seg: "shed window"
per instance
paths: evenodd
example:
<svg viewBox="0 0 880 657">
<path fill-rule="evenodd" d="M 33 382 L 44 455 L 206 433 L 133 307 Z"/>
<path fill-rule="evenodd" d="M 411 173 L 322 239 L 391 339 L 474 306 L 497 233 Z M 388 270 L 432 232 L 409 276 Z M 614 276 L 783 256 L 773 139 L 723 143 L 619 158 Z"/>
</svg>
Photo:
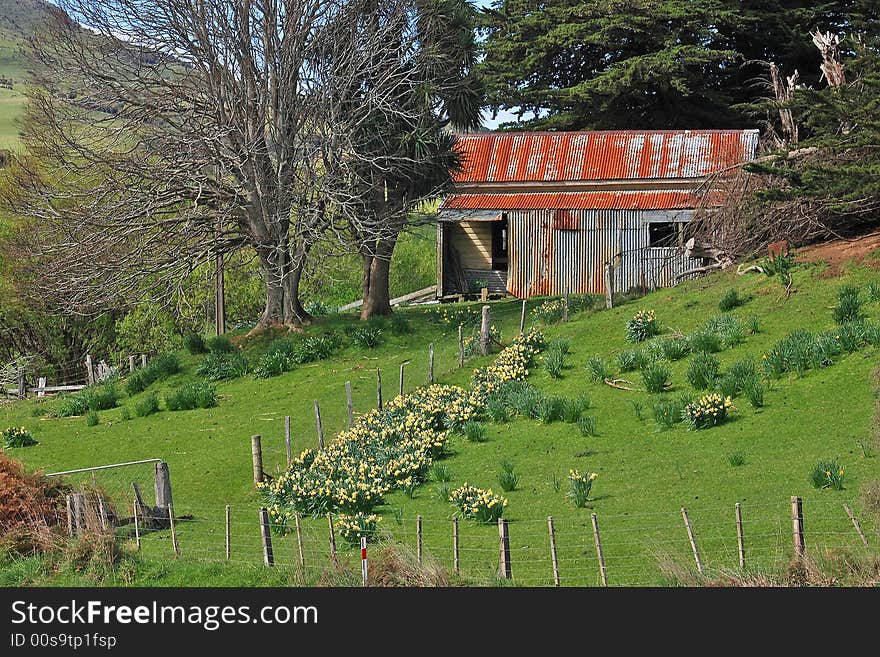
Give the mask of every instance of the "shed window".
<svg viewBox="0 0 880 657">
<path fill-rule="evenodd" d="M 652 222 L 648 224 L 649 242 L 649 247 L 673 247 L 679 245 L 679 223 L 675 222 Z"/>
</svg>

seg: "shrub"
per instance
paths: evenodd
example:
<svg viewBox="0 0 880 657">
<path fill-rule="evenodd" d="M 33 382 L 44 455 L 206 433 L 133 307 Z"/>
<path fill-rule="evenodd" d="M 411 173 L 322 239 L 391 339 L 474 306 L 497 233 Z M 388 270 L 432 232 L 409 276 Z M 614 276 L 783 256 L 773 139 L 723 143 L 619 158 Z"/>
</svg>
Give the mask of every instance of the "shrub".
<svg viewBox="0 0 880 657">
<path fill-rule="evenodd" d="M 862 302 L 859 296 L 859 291 L 857 287 L 850 285 L 845 285 L 839 291 L 837 297 L 837 303 L 832 312 L 833 319 L 839 324 L 857 321 L 864 319 L 864 315 L 861 309 Z"/>
<path fill-rule="evenodd" d="M 720 311 L 727 312 L 743 305 L 747 300 L 747 298 L 741 297 L 736 289 L 728 289 L 719 301 L 718 306 Z"/>
<path fill-rule="evenodd" d="M 357 347 L 363 349 L 373 349 L 379 346 L 382 340 L 381 336 L 382 332 L 381 328 L 367 327 L 359 327 L 352 331 L 351 336 L 352 343 Z"/>
<path fill-rule="evenodd" d="M 238 351 L 237 347 L 232 342 L 228 336 L 224 335 L 217 335 L 209 338 L 206 343 L 208 350 L 213 354 L 230 353 Z"/>
<path fill-rule="evenodd" d="M 129 354 L 144 353 L 165 353 L 171 351 L 177 347 L 180 339 L 175 324 L 174 318 L 166 311 L 158 310 L 156 305 L 143 304 L 115 323 L 115 349 L 114 358 L 118 361 L 126 360 Z"/>
<path fill-rule="evenodd" d="M 86 416 L 86 425 L 91 427 L 95 426 L 99 424 L 99 414 L 95 411 L 90 411 Z"/>
<path fill-rule="evenodd" d="M 340 343 L 339 335 L 332 333 L 321 336 L 311 336 L 302 341 L 295 351 L 293 359 L 295 363 L 304 364 L 329 358 L 338 347 Z"/>
<path fill-rule="evenodd" d="M 508 505 L 508 501 L 503 497 L 495 494 L 489 489 L 480 489 L 466 483 L 451 493 L 449 500 L 457 509 L 458 514 L 463 517 L 486 523 L 496 522 L 503 515 L 504 509 Z"/>
<path fill-rule="evenodd" d="M 745 455 L 741 452 L 738 451 L 728 454 L 727 459 L 728 463 L 733 467 L 739 467 L 745 464 Z"/>
<path fill-rule="evenodd" d="M 808 368 L 820 366 L 823 356 L 817 348 L 816 337 L 808 331 L 802 330 L 796 330 L 775 344 L 763 357 L 763 366 L 765 374 L 772 377 L 777 377 L 786 372 L 796 372 L 800 377 Z"/>
<path fill-rule="evenodd" d="M 118 394 L 115 382 L 101 383 L 88 386 L 78 393 L 85 403 L 86 407 L 90 410 L 95 411 L 105 410 L 114 408 L 117 404 Z"/>
<path fill-rule="evenodd" d="M 544 395 L 541 391 L 525 381 L 507 381 L 501 387 L 499 393 L 499 398 L 505 401 L 508 407 L 518 414 L 535 419 L 539 418 L 539 402 L 543 399 Z"/>
<path fill-rule="evenodd" d="M 718 376 L 720 364 L 717 358 L 710 353 L 701 351 L 696 353 L 689 365 L 686 376 L 691 386 L 698 390 L 705 390 L 711 388 L 714 384 Z"/>
<path fill-rule="evenodd" d="M 815 488 L 822 489 L 830 488 L 841 491 L 844 487 L 845 472 L 843 467 L 839 465 L 836 459 L 821 460 L 815 465 L 810 477 L 810 481 Z"/>
<path fill-rule="evenodd" d="M 513 465 L 508 461 L 504 460 L 500 464 L 501 469 L 498 476 L 500 485 L 503 491 L 508 492 L 515 491 L 520 480 L 519 474 L 515 472 Z"/>
<path fill-rule="evenodd" d="M 691 352 L 696 353 L 704 352 L 705 353 L 713 353 L 721 351 L 722 345 L 722 340 L 721 336 L 713 332 L 705 330 L 700 330 L 688 336 L 688 343 Z"/>
<path fill-rule="evenodd" d="M 188 353 L 192 355 L 199 355 L 207 353 L 207 348 L 203 336 L 197 333 L 192 333 L 187 335 L 183 339 L 183 344 Z"/>
<path fill-rule="evenodd" d="M 168 411 L 190 410 L 198 408 L 210 408 L 217 405 L 218 401 L 215 387 L 209 383 L 201 382 L 191 382 L 167 394 L 165 400 Z"/>
<path fill-rule="evenodd" d="M 247 373 L 248 365 L 247 360 L 243 354 L 237 351 L 231 352 L 216 352 L 212 351 L 199 365 L 196 370 L 196 374 L 211 381 L 229 380 L 243 376 Z"/>
<path fill-rule="evenodd" d="M 59 395 L 60 401 L 57 412 L 59 417 L 69 417 L 80 416 L 84 414 L 88 411 L 88 404 L 85 398 L 78 394 L 69 395 L 61 393 L 64 395 Z"/>
<path fill-rule="evenodd" d="M 587 505 L 593 482 L 598 477 L 597 473 L 592 472 L 586 473 L 581 473 L 575 469 L 569 471 L 569 487 L 568 496 L 576 508 L 582 508 Z"/>
<path fill-rule="evenodd" d="M 659 430 L 667 430 L 672 428 L 677 424 L 682 421 L 684 409 L 690 401 L 688 397 L 680 396 L 675 398 L 664 397 L 657 398 L 652 404 L 653 416 Z"/>
<path fill-rule="evenodd" d="M 31 432 L 24 427 L 8 427 L 0 433 L 0 448 L 7 449 L 26 447 L 38 444 Z"/>
<path fill-rule="evenodd" d="M 485 428 L 482 423 L 475 421 L 468 421 L 462 424 L 462 433 L 469 442 L 485 442 L 488 440 Z"/>
<path fill-rule="evenodd" d="M 591 356 L 587 362 L 587 369 L 591 377 L 594 381 L 601 382 L 611 378 L 610 372 L 606 363 L 600 356 Z"/>
<path fill-rule="evenodd" d="M 717 393 L 710 393 L 693 402 L 687 404 L 683 412 L 683 418 L 688 424 L 691 429 L 703 429 L 722 424 L 727 418 L 729 412 L 733 407 L 730 397 L 723 397 Z"/>
<path fill-rule="evenodd" d="M 135 414 L 139 417 L 145 417 L 159 411 L 159 399 L 156 392 L 152 392 L 135 404 L 134 408 Z"/>
<path fill-rule="evenodd" d="M 434 463 L 431 468 L 431 473 L 435 482 L 449 482 L 453 479 L 451 470 L 448 465 L 441 463 Z M 448 495 L 446 500 L 443 501 L 448 501 Z"/>
<path fill-rule="evenodd" d="M 543 359 L 544 368 L 552 379 L 559 379 L 562 375 L 562 371 L 565 365 L 565 354 L 561 351 L 556 350 L 546 352 Z"/>
<path fill-rule="evenodd" d="M 671 373 L 670 368 L 661 362 L 653 362 L 646 365 L 641 371 L 643 384 L 647 392 L 654 394 L 661 393 L 667 387 Z"/>
<path fill-rule="evenodd" d="M 687 339 L 681 335 L 664 339 L 660 343 L 661 349 L 664 357 L 670 360 L 675 361 L 679 360 L 687 356 L 690 352 L 690 345 Z"/>
<path fill-rule="evenodd" d="M 639 369 L 646 364 L 645 354 L 640 349 L 634 349 L 630 350 L 625 350 L 617 354 L 616 359 L 619 370 L 623 373 Z"/>
<path fill-rule="evenodd" d="M 719 315 L 707 321 L 702 330 L 707 333 L 714 334 L 718 336 L 723 346 L 730 348 L 742 343 L 745 339 L 746 332 L 746 328 L 740 319 L 734 315 Z M 708 351 L 715 351 L 712 349 L 704 349 Z"/>
<path fill-rule="evenodd" d="M 595 418 L 588 416 L 584 416 L 577 419 L 576 424 L 582 436 L 587 437 L 594 437 L 596 434 L 596 427 Z"/>
<path fill-rule="evenodd" d="M 840 346 L 841 350 L 847 353 L 852 353 L 866 346 L 869 342 L 869 325 L 862 321 L 849 321 L 841 324 L 835 333 L 835 338 Z"/>
<path fill-rule="evenodd" d="M 574 399 L 564 398 L 561 404 L 560 415 L 562 420 L 567 423 L 576 423 L 584 411 L 590 407 L 590 399 L 588 395 L 581 395 Z"/>
<path fill-rule="evenodd" d="M 291 356 L 281 351 L 269 351 L 261 356 L 253 370 L 253 374 L 255 378 L 267 378 L 279 376 L 290 368 L 291 362 Z"/>
<path fill-rule="evenodd" d="M 660 329 L 656 321 L 654 310 L 641 310 L 634 315 L 634 317 L 627 322 L 625 334 L 627 341 L 632 342 L 642 342 L 660 333 Z"/>
</svg>

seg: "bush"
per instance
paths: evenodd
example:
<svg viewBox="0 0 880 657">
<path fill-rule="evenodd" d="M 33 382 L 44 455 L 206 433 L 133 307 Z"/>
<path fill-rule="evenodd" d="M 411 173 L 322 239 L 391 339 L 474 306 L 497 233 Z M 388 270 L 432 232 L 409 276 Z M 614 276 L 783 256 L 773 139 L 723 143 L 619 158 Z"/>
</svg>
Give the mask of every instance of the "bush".
<svg viewBox="0 0 880 657">
<path fill-rule="evenodd" d="M 660 329 L 656 321 L 654 310 L 641 310 L 635 314 L 633 318 L 627 322 L 625 334 L 627 342 L 642 342 L 660 333 Z"/>
<path fill-rule="evenodd" d="M 459 515 L 466 518 L 473 519 L 479 522 L 488 523 L 496 522 L 503 515 L 504 509 L 509 503 L 506 499 L 493 493 L 490 489 L 483 490 L 466 483 L 461 487 L 451 492 L 449 500 L 457 509 Z"/>
<path fill-rule="evenodd" d="M 337 514 L 334 520 L 334 528 L 347 543 L 353 546 L 359 546 L 362 535 L 368 537 L 368 540 L 373 541 L 377 531 L 378 524 L 381 520 L 381 515 L 358 512 L 353 514 L 347 514 L 343 513 Z"/>
<path fill-rule="evenodd" d="M 329 333 L 322 336 L 311 336 L 302 341 L 295 351 L 293 359 L 295 363 L 304 364 L 326 359 L 330 357 L 339 346 L 341 341 L 337 333 Z"/>
<path fill-rule="evenodd" d="M 859 291 L 857 287 L 850 285 L 845 285 L 839 291 L 837 297 L 837 303 L 832 312 L 834 320 L 839 324 L 857 321 L 864 319 L 864 315 L 861 309 L 862 302 L 859 296 Z"/>
<path fill-rule="evenodd" d="M 85 398 L 78 394 L 69 395 L 63 393 L 59 395 L 60 401 L 57 412 L 59 417 L 71 417 L 84 415 L 88 410 L 88 404 Z"/>
<path fill-rule="evenodd" d="M 115 382 L 109 383 L 101 383 L 88 386 L 75 395 L 80 397 L 88 409 L 92 411 L 97 411 L 111 409 L 117 405 L 118 394 Z"/>
<path fill-rule="evenodd" d="M 594 381 L 601 382 L 611 378 L 611 375 L 605 360 L 598 356 L 591 356 L 587 362 L 587 369 L 591 377 Z"/>
<path fill-rule="evenodd" d="M 86 425 L 91 427 L 95 426 L 99 424 L 99 414 L 95 411 L 90 411 L 86 416 Z"/>
<path fill-rule="evenodd" d="M 657 398 L 652 404 L 653 415 L 656 423 L 659 430 L 666 430 L 670 429 L 682 421 L 684 409 L 690 401 L 688 397 L 680 396 L 675 398 L 665 397 Z"/>
<path fill-rule="evenodd" d="M 691 386 L 698 390 L 705 390 L 710 388 L 714 385 L 718 375 L 720 364 L 717 358 L 709 353 L 701 351 L 696 353 L 689 365 L 686 376 Z"/>
<path fill-rule="evenodd" d="M 358 327 L 351 332 L 351 340 L 354 345 L 362 349 L 373 349 L 379 346 L 382 340 L 381 336 L 382 332 L 381 328 L 367 327 Z"/>
<path fill-rule="evenodd" d="M 699 400 L 687 404 L 683 412 L 683 418 L 688 424 L 691 429 L 703 429 L 722 424 L 728 417 L 729 410 L 733 408 L 731 398 L 723 397 L 717 392 L 702 396 Z"/>
<path fill-rule="evenodd" d="M 660 393 L 664 391 L 668 384 L 671 372 L 668 366 L 661 362 L 653 362 L 646 365 L 641 371 L 643 384 L 647 392 L 654 394 Z"/>
<path fill-rule="evenodd" d="M 704 352 L 705 353 L 713 353 L 721 351 L 722 347 L 722 340 L 721 336 L 713 332 L 705 330 L 700 330 L 688 336 L 688 343 L 691 352 L 696 353 Z"/>
<path fill-rule="evenodd" d="M 125 361 L 130 354 L 147 353 L 166 353 L 174 350 L 179 344 L 180 338 L 173 317 L 165 311 L 157 310 L 155 306 L 144 304 L 126 315 L 120 320 L 115 323 L 115 350 L 114 357 L 117 361 Z"/>
<path fill-rule="evenodd" d="M 588 416 L 579 417 L 576 422 L 578 428 L 582 436 L 587 437 L 594 437 L 596 434 L 596 427 L 595 418 Z"/>
<path fill-rule="evenodd" d="M 129 421 L 132 417 L 131 412 L 127 406 L 121 408 L 120 417 L 121 421 Z"/>
<path fill-rule="evenodd" d="M 186 335 L 183 339 L 183 343 L 187 352 L 192 355 L 201 355 L 207 353 L 208 350 L 202 335 L 197 333 L 193 333 Z"/>
<path fill-rule="evenodd" d="M 623 373 L 636 370 L 642 368 L 646 363 L 645 353 L 638 349 L 625 350 L 617 354 L 616 359 L 619 370 Z"/>
<path fill-rule="evenodd" d="M 687 356 L 690 352 L 690 345 L 688 341 L 684 336 L 679 337 L 672 337 L 664 339 L 660 342 L 662 352 L 664 357 L 672 361 L 677 361 Z"/>
<path fill-rule="evenodd" d="M 236 350 L 233 352 L 212 352 L 201 362 L 196 370 L 196 374 L 210 381 L 230 380 L 243 376 L 247 373 L 248 365 L 247 360 L 244 355 Z"/>
<path fill-rule="evenodd" d="M 756 315 L 750 315 L 746 321 L 746 327 L 749 334 L 754 335 L 760 332 L 760 318 Z"/>
<path fill-rule="evenodd" d="M 159 411 L 159 399 L 156 392 L 152 392 L 144 398 L 136 403 L 134 407 L 135 414 L 139 417 L 146 417 Z"/>
<path fill-rule="evenodd" d="M 206 345 L 211 354 L 225 354 L 239 351 L 237 348 L 232 342 L 227 335 L 216 335 L 207 340 Z"/>
<path fill-rule="evenodd" d="M 291 356 L 281 351 L 269 351 L 261 356 L 253 370 L 253 374 L 255 378 L 268 378 L 278 376 L 288 370 L 291 364 Z"/>
<path fill-rule="evenodd" d="M 830 488 L 841 491 L 844 487 L 845 469 L 839 465 L 836 459 L 826 459 L 818 462 L 815 466 L 810 476 L 810 481 L 815 488 L 822 489 Z"/>
<path fill-rule="evenodd" d="M 723 346 L 730 348 L 744 342 L 747 329 L 740 319 L 734 315 L 719 315 L 708 320 L 702 330 L 707 333 L 717 335 L 720 339 Z M 704 349 L 708 351 L 713 351 L 713 349 Z"/>
<path fill-rule="evenodd" d="M 38 444 L 31 432 L 24 427 L 8 427 L 0 433 L 0 448 L 4 449 L 8 449 L 32 446 Z"/>
<path fill-rule="evenodd" d="M 720 298 L 718 305 L 720 311 L 727 312 L 743 305 L 748 299 L 744 297 L 740 297 L 739 293 L 734 289 L 730 289 Z"/>
<path fill-rule="evenodd" d="M 467 421 L 463 423 L 461 430 L 464 437 L 471 442 L 486 442 L 488 439 L 484 425 L 482 423 L 475 421 Z"/>
<path fill-rule="evenodd" d="M 577 470 L 573 469 L 569 473 L 569 487 L 568 496 L 576 508 L 582 508 L 587 505 L 593 482 L 598 477 L 597 473 L 592 472 L 586 473 L 581 473 Z"/>
<path fill-rule="evenodd" d="M 210 408 L 217 405 L 218 401 L 215 387 L 209 383 L 199 382 L 191 382 L 167 394 L 165 400 L 168 411 L 190 410 L 198 408 Z"/>
<path fill-rule="evenodd" d="M 499 464 L 501 469 L 498 476 L 500 485 L 503 491 L 508 492 L 515 491 L 520 480 L 520 476 L 516 473 L 512 464 L 508 461 L 503 461 Z"/>
<path fill-rule="evenodd" d="M 517 414 L 534 419 L 540 418 L 539 408 L 539 404 L 544 397 L 543 393 L 532 385 L 523 381 L 508 381 L 503 384 L 499 392 L 498 398 L 505 402 L 507 406 Z"/>
</svg>

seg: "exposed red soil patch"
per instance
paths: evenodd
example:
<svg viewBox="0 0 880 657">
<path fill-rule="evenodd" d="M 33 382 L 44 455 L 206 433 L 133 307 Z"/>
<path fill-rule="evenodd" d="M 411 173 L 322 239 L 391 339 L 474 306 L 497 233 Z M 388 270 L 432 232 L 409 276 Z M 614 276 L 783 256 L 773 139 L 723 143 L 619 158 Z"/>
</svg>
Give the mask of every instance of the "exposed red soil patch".
<svg viewBox="0 0 880 657">
<path fill-rule="evenodd" d="M 839 239 L 800 248 L 795 251 L 796 260 L 800 262 L 826 262 L 830 267 L 820 276 L 823 278 L 831 278 L 841 275 L 843 270 L 842 265 L 847 262 L 863 263 L 867 257 L 876 252 L 880 251 L 880 229 L 856 238 Z M 871 265 L 880 268 L 880 259 L 875 259 Z"/>
</svg>

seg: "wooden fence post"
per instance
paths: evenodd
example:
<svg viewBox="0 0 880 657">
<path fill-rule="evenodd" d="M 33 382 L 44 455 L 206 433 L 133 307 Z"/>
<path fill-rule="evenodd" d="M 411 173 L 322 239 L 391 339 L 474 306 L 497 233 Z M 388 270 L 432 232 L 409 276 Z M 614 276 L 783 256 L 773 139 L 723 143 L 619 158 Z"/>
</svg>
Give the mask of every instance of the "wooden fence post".
<svg viewBox="0 0 880 657">
<path fill-rule="evenodd" d="M 332 514 L 328 513 L 327 515 L 329 527 L 329 536 L 331 559 L 334 566 L 338 568 L 339 565 L 337 553 L 337 549 L 335 535 L 332 518 Z"/>
<path fill-rule="evenodd" d="M 254 435 L 251 437 L 252 451 L 253 473 L 254 483 L 255 485 L 263 481 L 263 467 L 262 460 L 261 439 L 261 435 Z"/>
<path fill-rule="evenodd" d="M 143 353 L 141 354 L 140 355 L 141 363 L 141 367 L 144 368 L 147 366 L 147 354 Z"/>
<path fill-rule="evenodd" d="M 490 352 L 490 332 L 491 328 L 490 307 L 491 306 L 485 305 L 482 308 L 482 315 L 480 337 L 480 341 L 481 353 L 487 356 Z"/>
<path fill-rule="evenodd" d="M 499 534 L 499 559 L 501 574 L 504 579 L 511 579 L 512 575 L 508 524 L 506 519 L 498 518 Z"/>
<path fill-rule="evenodd" d="M 136 548 L 139 552 L 141 548 L 140 530 L 139 526 L 138 509 L 138 501 L 135 499 L 133 502 L 133 521 L 135 533 Z"/>
<path fill-rule="evenodd" d="M 18 371 L 18 399 L 25 399 L 27 395 L 26 370 L 23 366 Z"/>
<path fill-rule="evenodd" d="M 434 347 L 432 342 L 429 345 L 428 374 L 428 381 L 429 385 L 433 385 L 434 381 Z"/>
<path fill-rule="evenodd" d="M 87 386 L 95 383 L 94 369 L 91 355 L 87 353 L 85 360 L 85 367 L 87 376 L 86 380 Z"/>
<path fill-rule="evenodd" d="M 168 505 L 169 520 L 171 533 L 172 543 L 172 547 L 176 557 L 180 555 L 180 550 L 176 532 L 175 516 L 174 514 L 173 503 Z"/>
<path fill-rule="evenodd" d="M 295 526 L 296 530 L 300 564 L 301 568 L 305 568 L 304 549 L 301 525 L 300 517 L 298 512 L 295 512 Z"/>
<path fill-rule="evenodd" d="M 98 509 L 98 513 L 102 531 L 107 531 L 108 527 L 108 519 L 105 501 L 103 495 L 97 495 Z"/>
<path fill-rule="evenodd" d="M 602 586 L 607 587 L 607 575 L 605 562 L 601 542 L 597 518 L 597 514 L 591 514 L 591 519 L 595 543 L 600 570 L 600 573 Z"/>
<path fill-rule="evenodd" d="M 850 507 L 846 504 L 843 504 L 844 508 L 853 525 L 862 541 L 865 547 L 868 549 L 869 545 L 865 535 L 862 530 L 858 521 L 855 517 Z"/>
<path fill-rule="evenodd" d="M 353 427 L 353 407 L 352 394 L 351 381 L 346 381 L 346 393 L 347 401 L 348 423 L 348 427 L 351 428 Z"/>
<path fill-rule="evenodd" d="M 378 367 L 376 371 L 377 377 L 377 407 L 380 412 L 383 408 L 382 383 L 381 376 L 381 371 Z"/>
<path fill-rule="evenodd" d="M 85 529 L 85 497 L 79 493 L 72 494 L 73 518 L 74 535 L 81 535 Z"/>
<path fill-rule="evenodd" d="M 423 562 L 423 545 L 422 522 L 422 515 L 417 515 L 416 521 L 417 527 L 417 560 L 419 565 L 421 566 Z"/>
<path fill-rule="evenodd" d="M 606 309 L 611 309 L 613 305 L 614 268 L 612 263 L 606 263 L 604 270 L 605 298 L 605 303 Z"/>
<path fill-rule="evenodd" d="M 523 298 L 522 303 L 521 315 L 520 320 L 519 333 L 523 334 L 524 332 L 526 317 L 527 300 Z"/>
<path fill-rule="evenodd" d="M 161 509 L 163 514 L 165 513 L 173 502 L 169 468 L 166 462 L 157 462 L 154 467 L 154 490 L 156 506 Z"/>
<path fill-rule="evenodd" d="M 66 507 L 67 519 L 68 535 L 72 538 L 75 534 L 74 510 L 73 501 L 73 496 L 69 494 L 66 498 Z"/>
<path fill-rule="evenodd" d="M 401 363 L 399 370 L 399 396 L 403 396 L 404 392 L 404 375 L 405 363 Z"/>
<path fill-rule="evenodd" d="M 551 556 L 553 572 L 554 584 L 556 587 L 560 587 L 560 576 L 558 562 L 554 525 L 552 516 L 548 516 L 548 527 L 549 531 Z"/>
<path fill-rule="evenodd" d="M 261 538 L 263 550 L 264 562 L 265 566 L 274 566 L 274 557 L 271 539 L 271 535 L 267 509 L 262 506 L 259 511 Z"/>
<path fill-rule="evenodd" d="M 465 358 L 464 353 L 463 330 L 463 326 L 460 324 L 458 328 L 458 337 L 459 359 L 459 366 L 460 368 L 464 366 Z"/>
<path fill-rule="evenodd" d="M 803 520 L 803 516 L 802 499 L 798 496 L 791 496 L 791 511 L 793 531 L 793 538 L 795 553 L 798 558 L 803 558 L 805 555 L 805 544 Z"/>
<path fill-rule="evenodd" d="M 564 291 L 563 306 L 563 321 L 567 322 L 569 319 L 569 281 L 567 276 L 566 278 Z"/>
<path fill-rule="evenodd" d="M 488 288 L 484 287 L 482 288 L 481 289 L 481 294 L 480 298 L 482 302 L 484 302 L 488 301 Z"/>
<path fill-rule="evenodd" d="M 460 561 L 459 557 L 460 553 L 459 548 L 459 528 L 458 517 L 453 517 L 453 560 L 454 572 L 457 576 L 460 572 Z"/>
<path fill-rule="evenodd" d="M 739 564 L 740 568 L 745 568 L 745 556 L 744 541 L 743 526 L 741 510 L 741 504 L 736 502 L 735 507 L 736 528 L 737 530 L 738 550 Z"/>
<path fill-rule="evenodd" d="M 292 459 L 291 431 L 291 422 L 289 414 L 288 416 L 285 416 L 285 439 L 286 461 L 287 465 L 289 466 Z"/>
<path fill-rule="evenodd" d="M 134 372 L 136 367 L 135 362 L 135 355 L 129 355 L 128 358 L 129 370 L 130 374 Z"/>
<path fill-rule="evenodd" d="M 322 450 L 324 447 L 324 440 L 322 423 L 320 410 L 319 403 L 315 399 L 314 404 L 316 423 L 318 450 Z"/>
<path fill-rule="evenodd" d="M 228 561 L 231 557 L 231 511 L 230 506 L 228 503 L 225 507 L 225 556 Z"/>
<path fill-rule="evenodd" d="M 695 560 L 698 571 L 701 575 L 703 572 L 703 566 L 693 532 L 686 509 L 682 506 L 681 512 L 686 528 L 689 540 Z"/>
</svg>

